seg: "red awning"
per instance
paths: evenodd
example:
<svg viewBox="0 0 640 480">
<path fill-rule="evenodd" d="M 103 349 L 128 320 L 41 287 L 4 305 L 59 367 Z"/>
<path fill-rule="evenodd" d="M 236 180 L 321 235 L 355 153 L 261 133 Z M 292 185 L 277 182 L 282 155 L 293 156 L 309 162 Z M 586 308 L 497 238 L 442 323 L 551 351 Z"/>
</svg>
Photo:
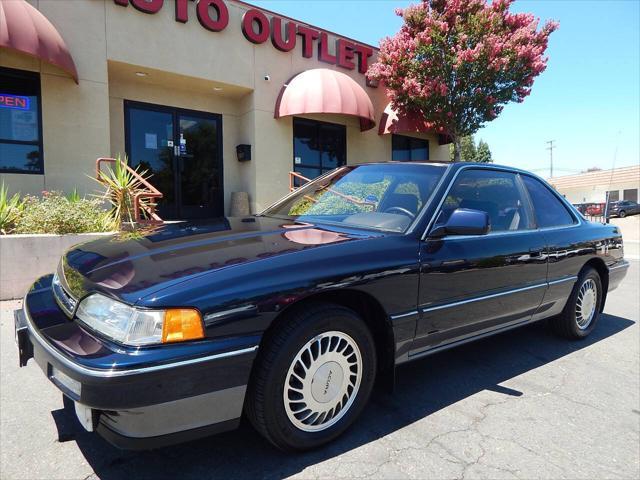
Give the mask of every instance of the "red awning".
<svg viewBox="0 0 640 480">
<path fill-rule="evenodd" d="M 373 105 L 368 95 L 360 85 L 344 73 L 328 69 L 312 69 L 301 73 L 292 78 L 283 88 L 277 102 L 275 112 L 275 118 L 300 114 L 314 114 L 318 113 L 341 114 L 355 116 L 360 119 L 360 125 L 362 132 L 375 126 L 374 110 Z"/>
<path fill-rule="evenodd" d="M 70 75 L 78 84 L 78 75 L 74 62 L 64 41 L 56 29 L 42 13 L 24 0 L 0 0 L 0 47 L 15 50 L 30 55 L 59 67 Z"/>
<path fill-rule="evenodd" d="M 440 133 L 429 127 L 424 119 L 417 115 L 407 116 L 399 116 L 397 112 L 392 108 L 391 103 L 389 103 L 382 114 L 379 126 L 378 134 L 383 135 L 393 133 L 397 134 L 404 133 L 433 133 L 438 134 L 439 144 L 443 145 L 451 143 L 451 139 L 448 135 Z"/>
<path fill-rule="evenodd" d="M 433 133 L 433 129 L 430 129 L 426 124 L 425 120 L 417 115 L 407 116 L 399 116 L 397 112 L 393 109 L 391 103 L 389 103 L 383 113 L 380 121 L 378 133 L 381 135 L 392 133 Z"/>
</svg>

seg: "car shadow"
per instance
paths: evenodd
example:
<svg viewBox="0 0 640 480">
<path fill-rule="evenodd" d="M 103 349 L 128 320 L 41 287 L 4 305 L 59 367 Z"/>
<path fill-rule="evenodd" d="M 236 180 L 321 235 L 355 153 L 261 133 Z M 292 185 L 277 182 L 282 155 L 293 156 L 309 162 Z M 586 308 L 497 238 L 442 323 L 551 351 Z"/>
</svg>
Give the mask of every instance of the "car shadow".
<svg viewBox="0 0 640 480">
<path fill-rule="evenodd" d="M 76 419 L 72 403 L 66 400 L 64 409 L 51 412 L 58 427 L 59 441 L 75 441 L 97 476 L 103 480 L 127 478 L 280 478 L 298 473 L 308 466 L 321 462 L 376 440 L 483 390 L 491 390 L 506 395 L 519 396 L 523 393 L 500 385 L 501 383 L 601 341 L 630 327 L 634 321 L 612 315 L 603 315 L 596 330 L 584 341 L 569 341 L 558 338 L 543 324 L 534 324 L 431 356 L 399 367 L 395 391 L 391 394 L 377 389 L 361 418 L 342 436 L 331 444 L 319 450 L 300 454 L 285 454 L 275 449 L 244 422 L 238 430 L 184 444 L 146 452 L 121 451 L 113 447 L 97 435 L 85 432 Z"/>
</svg>

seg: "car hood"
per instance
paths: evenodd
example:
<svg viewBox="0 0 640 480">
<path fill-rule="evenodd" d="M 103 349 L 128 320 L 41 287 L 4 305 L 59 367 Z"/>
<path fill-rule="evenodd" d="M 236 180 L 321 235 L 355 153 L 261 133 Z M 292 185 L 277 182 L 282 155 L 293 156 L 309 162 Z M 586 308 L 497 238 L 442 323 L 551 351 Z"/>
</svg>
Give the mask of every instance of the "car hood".
<svg viewBox="0 0 640 480">
<path fill-rule="evenodd" d="M 263 217 L 228 218 L 202 223 L 176 223 L 140 232 L 126 232 L 115 236 L 78 245 L 65 254 L 58 271 L 64 285 L 77 299 L 92 291 L 99 291 L 132 303 L 160 289 L 205 273 L 259 261 L 267 261 L 271 258 L 309 249 L 367 238 L 376 235 L 293 221 Z"/>
</svg>

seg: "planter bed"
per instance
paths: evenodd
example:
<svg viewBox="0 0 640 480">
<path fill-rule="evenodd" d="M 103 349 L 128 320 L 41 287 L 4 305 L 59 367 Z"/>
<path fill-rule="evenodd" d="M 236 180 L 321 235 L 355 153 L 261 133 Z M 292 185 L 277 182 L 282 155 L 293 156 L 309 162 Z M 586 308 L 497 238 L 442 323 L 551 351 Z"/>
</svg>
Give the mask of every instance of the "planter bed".
<svg viewBox="0 0 640 480">
<path fill-rule="evenodd" d="M 54 272 L 63 253 L 74 245 L 111 235 L 114 233 L 87 233 L 62 235 L 50 234 L 27 234 L 5 235 L 0 236 L 0 300 L 19 298 L 23 297 L 30 285 L 38 278 L 43 275 Z"/>
</svg>

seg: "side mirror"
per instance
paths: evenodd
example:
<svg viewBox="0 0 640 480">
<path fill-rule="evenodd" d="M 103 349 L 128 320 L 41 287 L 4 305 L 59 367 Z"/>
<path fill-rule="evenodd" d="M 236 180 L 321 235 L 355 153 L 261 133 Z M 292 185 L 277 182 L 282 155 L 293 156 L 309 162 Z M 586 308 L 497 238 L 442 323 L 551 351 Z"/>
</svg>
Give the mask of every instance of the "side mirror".
<svg viewBox="0 0 640 480">
<path fill-rule="evenodd" d="M 490 222 L 489 215 L 484 211 L 469 209 L 459 208 L 454 210 L 445 224 L 436 226 L 428 236 L 432 238 L 440 238 L 449 235 L 484 235 L 490 232 Z"/>
</svg>

